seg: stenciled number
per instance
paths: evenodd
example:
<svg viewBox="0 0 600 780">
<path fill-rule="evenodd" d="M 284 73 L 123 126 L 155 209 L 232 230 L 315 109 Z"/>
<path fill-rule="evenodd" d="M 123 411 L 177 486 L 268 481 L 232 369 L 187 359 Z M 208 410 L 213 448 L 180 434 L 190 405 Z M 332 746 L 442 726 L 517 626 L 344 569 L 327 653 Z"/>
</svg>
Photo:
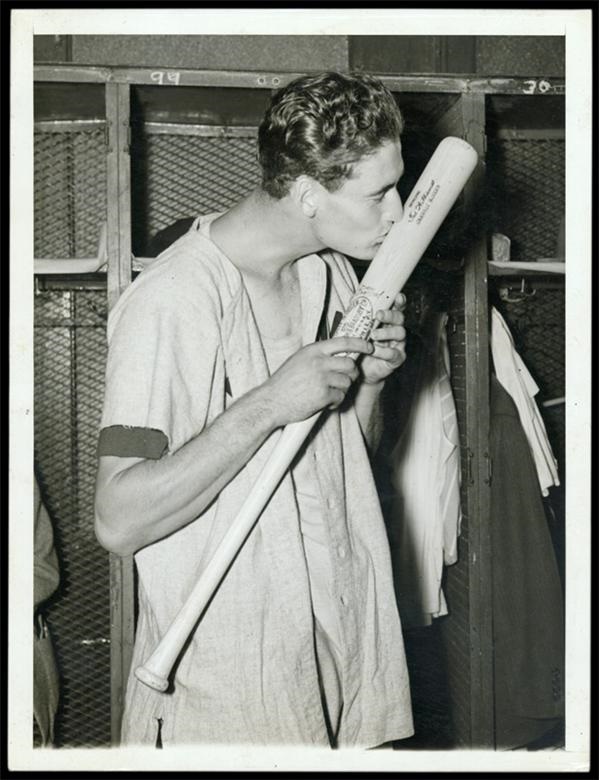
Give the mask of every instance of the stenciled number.
<svg viewBox="0 0 600 780">
<path fill-rule="evenodd" d="M 546 80 L 529 80 L 524 82 L 527 86 L 523 90 L 524 94 L 534 94 L 537 92 L 544 94 L 551 89 L 551 84 Z"/>
<path fill-rule="evenodd" d="M 170 84 L 179 85 L 180 79 L 180 72 L 168 71 L 155 71 L 150 73 L 150 80 L 160 85 L 165 85 L 165 76 L 166 78 L 166 83 Z"/>
</svg>

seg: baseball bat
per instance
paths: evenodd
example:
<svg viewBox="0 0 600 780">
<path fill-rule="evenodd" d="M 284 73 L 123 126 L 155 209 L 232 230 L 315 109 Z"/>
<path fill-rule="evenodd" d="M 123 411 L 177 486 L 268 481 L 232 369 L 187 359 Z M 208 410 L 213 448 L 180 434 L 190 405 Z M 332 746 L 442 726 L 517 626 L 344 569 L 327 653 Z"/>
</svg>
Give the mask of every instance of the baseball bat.
<svg viewBox="0 0 600 780">
<path fill-rule="evenodd" d="M 376 324 L 374 317 L 377 311 L 389 309 L 459 195 L 479 160 L 476 151 L 464 140 L 449 136 L 441 141 L 407 199 L 401 220 L 394 224 L 367 270 L 334 335 L 368 338 Z M 135 675 L 142 682 L 159 691 L 167 690 L 171 671 L 187 640 L 220 582 L 291 463 L 321 413 L 318 412 L 305 420 L 285 427 L 247 498 L 188 597 L 155 650 L 143 666 L 136 668 Z"/>
</svg>

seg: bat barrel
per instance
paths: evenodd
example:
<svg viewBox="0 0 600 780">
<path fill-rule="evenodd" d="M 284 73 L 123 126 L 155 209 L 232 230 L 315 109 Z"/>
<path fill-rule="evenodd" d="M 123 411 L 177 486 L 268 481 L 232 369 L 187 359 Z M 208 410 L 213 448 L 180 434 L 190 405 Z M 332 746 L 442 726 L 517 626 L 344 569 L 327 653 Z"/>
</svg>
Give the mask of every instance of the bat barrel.
<svg viewBox="0 0 600 780">
<path fill-rule="evenodd" d="M 478 155 L 472 146 L 460 138 L 449 136 L 441 141 L 412 190 L 405 204 L 402 218 L 393 225 L 376 255 L 365 273 L 358 289 L 353 296 L 335 335 L 369 338 L 375 322 L 374 318 L 377 311 L 389 309 L 396 296 L 402 289 L 459 195 L 478 162 Z"/>
<path fill-rule="evenodd" d="M 402 218 L 394 224 L 376 256 L 365 273 L 361 286 L 374 288 L 385 293 L 390 305 L 397 293 L 401 290 L 460 194 L 478 162 L 478 156 L 474 148 L 464 140 L 450 136 L 441 141 L 412 190 L 404 206 Z"/>
<path fill-rule="evenodd" d="M 240 548 L 321 413 L 319 412 L 303 421 L 287 425 L 283 430 L 269 457 L 240 510 L 227 531 L 186 601 L 181 608 L 167 632 L 153 653 L 143 666 L 136 668 L 135 675 L 140 681 L 158 691 L 166 691 L 170 673 L 187 639 Z"/>
</svg>

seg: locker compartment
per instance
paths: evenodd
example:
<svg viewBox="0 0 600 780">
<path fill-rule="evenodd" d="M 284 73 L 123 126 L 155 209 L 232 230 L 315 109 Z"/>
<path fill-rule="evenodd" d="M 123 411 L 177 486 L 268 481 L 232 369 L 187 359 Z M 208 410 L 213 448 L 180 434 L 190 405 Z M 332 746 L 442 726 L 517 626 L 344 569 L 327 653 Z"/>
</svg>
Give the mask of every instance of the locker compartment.
<svg viewBox="0 0 600 780">
<path fill-rule="evenodd" d="M 530 264 L 522 273 L 511 273 L 510 264 L 499 276 L 493 275 L 490 280 L 490 297 L 509 325 L 518 351 L 539 387 L 538 402 L 553 451 L 557 459 L 561 485 L 551 489 L 547 503 L 550 508 L 550 524 L 561 572 L 564 579 L 565 409 L 565 273 L 543 273 L 536 270 L 536 263 L 543 261 L 556 262 L 556 269 L 570 261 L 565 256 L 565 96 L 487 96 L 486 129 L 488 140 L 488 168 L 486 191 L 488 236 L 498 232 L 510 238 L 510 260 Z M 490 259 L 493 251 L 488 245 Z"/>
</svg>

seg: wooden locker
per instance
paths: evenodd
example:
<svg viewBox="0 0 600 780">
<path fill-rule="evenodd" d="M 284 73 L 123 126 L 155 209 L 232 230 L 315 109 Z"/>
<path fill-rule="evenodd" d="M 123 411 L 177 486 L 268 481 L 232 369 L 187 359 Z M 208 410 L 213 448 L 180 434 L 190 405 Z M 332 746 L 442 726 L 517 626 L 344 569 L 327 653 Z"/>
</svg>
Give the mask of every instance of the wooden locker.
<svg viewBox="0 0 600 780">
<path fill-rule="evenodd" d="M 256 128 L 270 91 L 294 77 L 293 73 L 64 66 L 36 66 L 38 135 L 36 153 L 57 136 L 61 122 L 70 121 L 68 145 L 38 168 L 40 192 L 57 170 L 64 179 L 64 205 L 53 216 L 65 222 L 57 248 L 46 240 L 53 220 L 43 218 L 48 203 L 36 205 L 36 258 L 87 257 L 99 241 L 102 221 L 108 222 L 107 271 L 56 276 L 40 273 L 36 281 L 41 308 L 44 295 L 61 313 L 39 319 L 41 353 L 58 320 L 65 331 L 60 350 L 65 366 L 65 385 L 60 407 L 64 423 L 89 432 L 98 422 L 102 385 L 95 381 L 92 400 L 77 401 L 83 353 L 74 349 L 81 322 L 72 314 L 74 305 L 100 329 L 108 309 L 137 271 L 135 256 L 145 252 L 153 233 L 178 219 L 195 216 L 198 210 L 225 208 L 256 182 L 258 173 L 253 156 Z M 426 642 L 428 655 L 443 664 L 445 686 L 436 705 L 450 747 L 490 748 L 494 746 L 491 611 L 489 502 L 490 470 L 488 443 L 488 252 L 484 198 L 486 169 L 490 152 L 490 129 L 499 111 L 506 120 L 521 96 L 530 95 L 530 101 L 555 101 L 558 110 L 565 87 L 548 79 L 482 79 L 391 75 L 382 77 L 396 96 L 406 118 L 407 174 L 400 188 L 408 190 L 442 136 L 458 135 L 469 141 L 479 152 L 482 162 L 462 195 L 458 232 L 463 241 L 442 235 L 428 252 L 429 260 L 412 283 L 416 292 L 434 290 L 438 304 L 448 311 L 453 384 L 461 434 L 462 498 L 465 520 L 459 546 L 459 563 L 447 568 L 445 585 L 450 611 Z M 80 721 L 78 732 L 70 712 L 63 713 L 65 744 L 117 744 L 125 681 L 130 658 L 135 612 L 132 562 L 105 558 L 96 602 L 104 628 L 86 630 L 73 641 L 79 648 L 100 647 L 106 656 L 102 682 L 112 699 L 112 727 L 86 735 L 87 722 Z M 75 240 L 61 244 L 83 224 L 72 188 L 78 175 L 69 150 L 83 132 L 96 132 L 97 144 L 93 152 L 100 168 L 101 206 L 84 232 L 84 248 L 74 250 Z M 40 408 L 36 443 L 48 454 L 61 421 Z M 75 714 L 88 693 L 79 664 L 72 667 L 70 696 L 64 706 Z M 91 485 L 95 466 L 91 433 L 85 443 L 84 474 L 77 474 L 77 464 L 70 462 L 69 480 Z M 89 489 L 82 530 L 90 557 L 104 556 L 92 536 Z M 81 521 L 81 505 L 62 501 L 66 507 L 58 519 L 65 529 Z M 57 627 L 78 621 L 67 598 L 55 605 Z M 94 375 L 103 371 L 104 345 L 99 342 L 92 360 Z M 38 391 L 42 397 L 50 392 L 52 376 L 40 373 Z M 240 176 L 226 175 L 231 159 L 237 160 Z M 65 459 L 73 452 L 71 434 L 62 445 Z M 75 558 L 76 539 L 64 553 L 65 562 Z M 69 104 L 79 107 L 75 117 L 59 109 Z M 195 171 L 184 163 L 191 155 L 200 162 Z M 52 478 L 56 497 L 62 473 Z M 65 663 L 69 665 L 69 649 L 63 648 Z"/>
</svg>

